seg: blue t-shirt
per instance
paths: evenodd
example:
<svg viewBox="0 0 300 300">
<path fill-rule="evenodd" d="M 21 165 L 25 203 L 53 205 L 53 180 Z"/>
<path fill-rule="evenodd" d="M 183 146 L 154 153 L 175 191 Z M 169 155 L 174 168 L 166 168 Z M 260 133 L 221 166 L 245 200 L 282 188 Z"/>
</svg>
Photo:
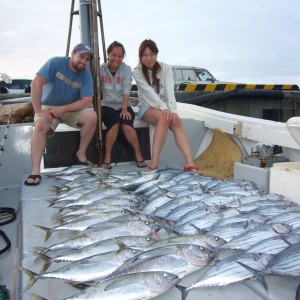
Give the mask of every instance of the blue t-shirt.
<svg viewBox="0 0 300 300">
<path fill-rule="evenodd" d="M 79 72 L 74 72 L 69 68 L 70 57 L 53 57 L 47 61 L 37 73 L 45 78 L 47 82 L 43 87 L 42 100 L 42 104 L 49 105 L 58 106 L 72 103 L 79 100 L 83 97 L 93 97 L 93 81 L 92 76 L 89 70 L 85 69 Z"/>
</svg>

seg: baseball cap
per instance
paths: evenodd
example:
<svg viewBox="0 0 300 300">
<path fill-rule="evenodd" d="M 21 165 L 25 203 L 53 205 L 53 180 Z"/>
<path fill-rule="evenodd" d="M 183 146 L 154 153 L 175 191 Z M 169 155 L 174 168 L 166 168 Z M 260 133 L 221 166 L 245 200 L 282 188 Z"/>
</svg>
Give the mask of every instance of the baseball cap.
<svg viewBox="0 0 300 300">
<path fill-rule="evenodd" d="M 82 43 L 81 43 L 77 45 L 76 45 L 73 50 L 74 53 L 80 53 L 78 54 L 88 53 L 92 56 L 90 57 L 93 57 L 93 53 L 92 49 L 88 46 Z"/>
</svg>

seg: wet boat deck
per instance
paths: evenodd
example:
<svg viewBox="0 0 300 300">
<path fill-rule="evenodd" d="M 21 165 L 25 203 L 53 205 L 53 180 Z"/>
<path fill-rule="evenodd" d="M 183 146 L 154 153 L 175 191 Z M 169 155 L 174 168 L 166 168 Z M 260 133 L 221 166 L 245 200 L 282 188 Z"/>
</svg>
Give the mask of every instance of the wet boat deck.
<svg viewBox="0 0 300 300">
<path fill-rule="evenodd" d="M 20 209 L 17 215 L 17 219 L 11 223 L 0 228 L 6 232 L 12 242 L 12 247 L 7 253 L 0 255 L 0 284 L 5 285 L 11 291 L 11 299 L 33 299 L 32 294 L 36 294 L 47 299 L 61 299 L 73 295 L 79 291 L 72 287 L 68 284 L 56 279 L 44 279 L 38 280 L 28 291 L 23 292 L 28 283 L 29 277 L 24 273 L 18 271 L 15 266 L 21 266 L 26 268 L 39 274 L 43 264 L 41 260 L 36 260 L 36 256 L 32 253 L 31 248 L 36 247 L 47 247 L 61 240 L 65 240 L 65 235 L 60 235 L 60 233 L 55 233 L 45 242 L 45 232 L 33 225 L 40 225 L 51 228 L 56 225 L 52 215 L 57 212 L 57 208 L 48 207 L 50 202 L 46 201 L 56 195 L 52 187 L 61 183 L 47 176 L 56 169 L 42 173 L 42 181 L 40 185 L 35 187 L 28 187 L 22 184 L 21 188 L 15 187 L 5 190 L 1 190 L 1 195 L 0 206 L 8 206 L 16 208 L 21 203 Z M 251 299 L 294 300 L 297 288 L 300 282 L 299 278 L 282 277 L 274 276 L 267 276 L 266 280 L 270 289 L 267 293 L 257 280 L 247 280 L 240 283 L 229 285 L 225 287 L 218 287 L 202 288 L 191 290 L 186 300 L 192 300 L 207 299 L 211 300 L 220 299 L 240 299 L 242 294 L 244 300 Z M 160 300 L 181 300 L 181 295 L 178 289 L 174 288 L 168 292 L 156 298 Z M 129 163 L 113 166 L 112 173 L 122 173 L 129 170 L 137 170 L 135 163 Z M 202 271 L 199 271 L 187 276 L 181 281 L 181 285 L 187 286 L 195 282 L 199 277 Z M 53 263 L 48 270 L 53 270 L 64 265 L 62 263 L 57 264 Z M 28 177 L 23 175 L 22 182 Z"/>
</svg>

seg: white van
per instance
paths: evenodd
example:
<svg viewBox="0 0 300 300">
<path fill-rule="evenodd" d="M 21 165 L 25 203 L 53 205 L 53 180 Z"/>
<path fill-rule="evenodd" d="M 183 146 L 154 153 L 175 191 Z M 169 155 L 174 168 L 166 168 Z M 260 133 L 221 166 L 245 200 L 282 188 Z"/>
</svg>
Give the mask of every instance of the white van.
<svg viewBox="0 0 300 300">
<path fill-rule="evenodd" d="M 173 75 L 174 80 L 175 88 L 179 85 L 184 83 L 205 84 L 213 83 L 217 81 L 216 79 L 207 69 L 198 67 L 184 66 L 176 65 L 172 65 Z"/>
</svg>

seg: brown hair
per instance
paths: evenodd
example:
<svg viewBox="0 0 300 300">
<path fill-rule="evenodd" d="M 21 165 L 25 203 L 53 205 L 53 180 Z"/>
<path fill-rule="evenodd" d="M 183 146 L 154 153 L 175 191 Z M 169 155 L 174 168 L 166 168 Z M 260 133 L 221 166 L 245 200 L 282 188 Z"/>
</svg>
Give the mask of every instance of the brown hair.
<svg viewBox="0 0 300 300">
<path fill-rule="evenodd" d="M 150 86 L 151 85 L 147 67 L 144 64 L 143 65 L 141 60 L 143 53 L 147 47 L 153 52 L 153 53 L 158 54 L 159 51 L 157 46 L 155 42 L 150 39 L 145 39 L 141 44 L 139 48 L 139 60 L 142 66 L 142 72 L 146 79 L 146 80 Z M 159 89 L 159 81 L 157 77 L 157 73 L 159 72 L 161 68 L 159 63 L 157 61 L 153 67 L 152 72 L 152 73 L 154 84 L 156 85 L 157 89 L 158 91 Z"/>
<path fill-rule="evenodd" d="M 115 41 L 112 43 L 111 43 L 107 49 L 107 53 L 109 54 L 113 49 L 118 47 L 122 49 L 123 53 L 123 57 L 124 57 L 126 53 L 125 50 L 124 46 L 119 42 Z"/>
</svg>

